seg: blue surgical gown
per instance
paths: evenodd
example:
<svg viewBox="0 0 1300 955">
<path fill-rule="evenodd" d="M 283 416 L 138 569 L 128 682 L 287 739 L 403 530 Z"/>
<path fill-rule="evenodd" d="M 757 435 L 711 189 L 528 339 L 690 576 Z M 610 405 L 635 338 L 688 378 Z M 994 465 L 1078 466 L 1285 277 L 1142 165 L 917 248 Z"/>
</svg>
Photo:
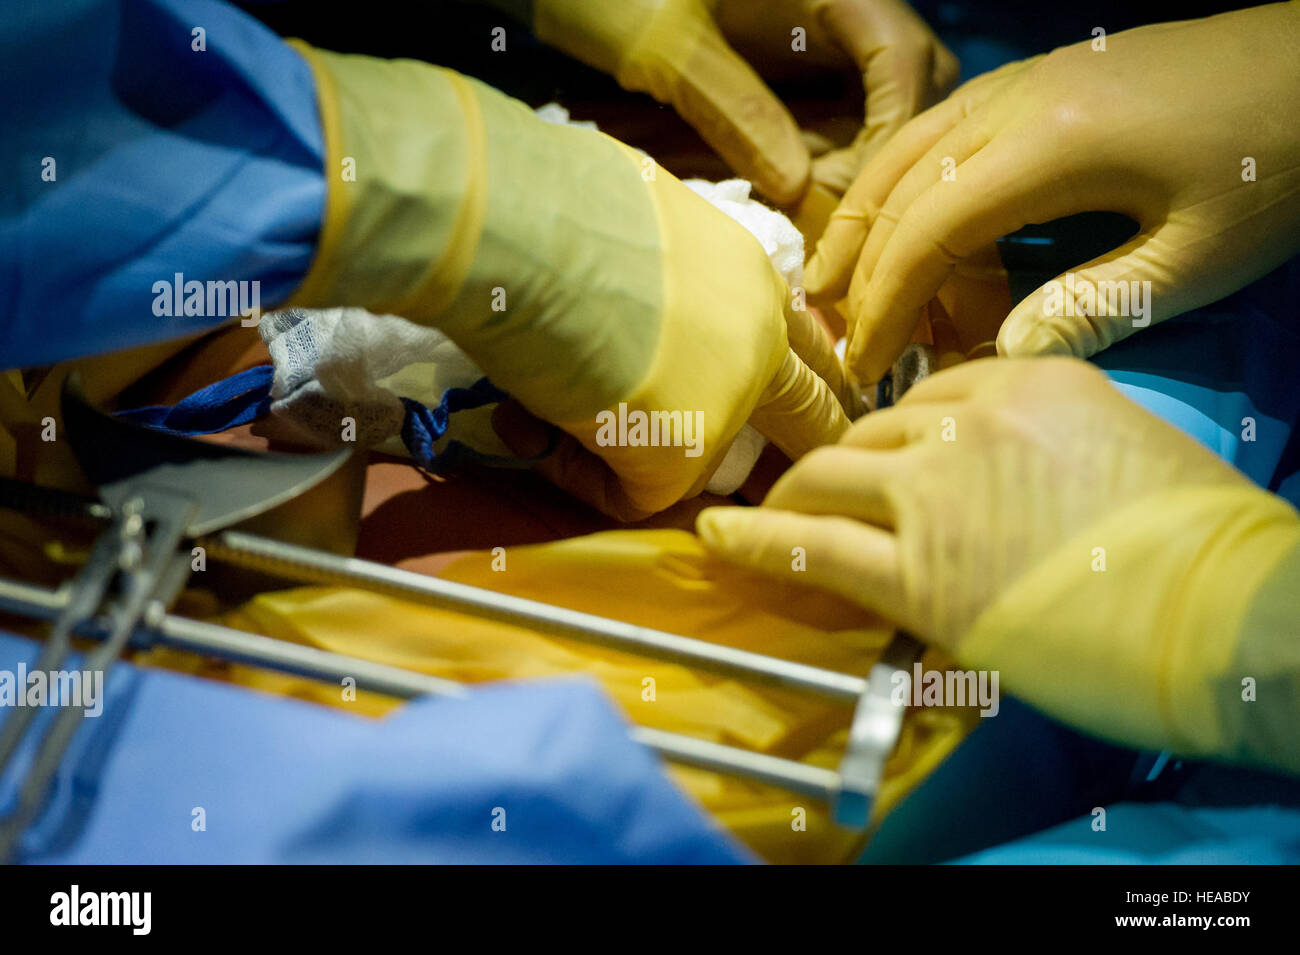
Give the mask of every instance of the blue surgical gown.
<svg viewBox="0 0 1300 955">
<path fill-rule="evenodd" d="M 0 278 L 0 368 L 27 367 L 193 334 L 225 320 L 225 316 L 160 317 L 154 313 L 155 282 L 256 281 L 262 307 L 286 300 L 310 267 L 324 209 L 323 146 L 312 75 L 306 62 L 277 36 L 240 9 L 215 0 L 9 0 L 0 16 Z"/>
</svg>

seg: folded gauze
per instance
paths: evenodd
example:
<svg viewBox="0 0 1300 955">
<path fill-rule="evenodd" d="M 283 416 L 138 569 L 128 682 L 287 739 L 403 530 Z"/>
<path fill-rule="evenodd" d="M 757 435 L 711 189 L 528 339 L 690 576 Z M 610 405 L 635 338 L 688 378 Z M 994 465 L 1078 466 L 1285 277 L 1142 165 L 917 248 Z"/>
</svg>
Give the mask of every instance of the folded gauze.
<svg viewBox="0 0 1300 955">
<path fill-rule="evenodd" d="M 403 441 L 403 426 L 414 402 L 427 408 L 438 407 L 448 389 L 468 388 L 483 377 L 481 370 L 444 334 L 393 315 L 375 315 L 358 308 L 294 309 L 263 314 L 258 329 L 274 364 L 270 414 L 309 444 L 333 448 L 347 441 L 395 455 L 411 456 Z M 802 285 L 803 237 L 788 218 L 752 199 L 750 182 L 736 179 L 715 183 L 686 179 L 685 185 L 745 227 L 760 242 L 770 261 L 791 287 Z M 437 455 L 453 440 L 483 455 L 509 459 L 510 453 L 490 425 L 491 406 L 482 406 L 450 415 L 446 432 L 432 447 Z M 746 480 L 766 443 L 757 430 L 745 424 L 705 488 L 716 494 L 732 494 Z M 564 110 L 551 104 L 542 108 L 544 117 L 558 117 Z"/>
</svg>

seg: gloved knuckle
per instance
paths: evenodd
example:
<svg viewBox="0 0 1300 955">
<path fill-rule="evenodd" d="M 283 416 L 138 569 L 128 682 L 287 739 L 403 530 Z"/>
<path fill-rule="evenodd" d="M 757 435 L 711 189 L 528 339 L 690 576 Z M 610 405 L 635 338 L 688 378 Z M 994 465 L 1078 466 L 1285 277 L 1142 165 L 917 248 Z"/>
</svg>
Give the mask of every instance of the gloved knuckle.
<svg viewBox="0 0 1300 955">
<path fill-rule="evenodd" d="M 1097 118 L 1093 109 L 1076 97 L 1053 97 L 1049 105 L 1045 106 L 1041 116 L 1042 132 L 1050 148 L 1058 145 L 1071 151 L 1078 149 L 1078 142 L 1089 134 L 1096 126 Z"/>
<path fill-rule="evenodd" d="M 960 64 L 956 57 L 942 44 L 937 44 L 935 52 L 935 83 L 944 93 L 955 87 L 960 77 Z"/>
</svg>

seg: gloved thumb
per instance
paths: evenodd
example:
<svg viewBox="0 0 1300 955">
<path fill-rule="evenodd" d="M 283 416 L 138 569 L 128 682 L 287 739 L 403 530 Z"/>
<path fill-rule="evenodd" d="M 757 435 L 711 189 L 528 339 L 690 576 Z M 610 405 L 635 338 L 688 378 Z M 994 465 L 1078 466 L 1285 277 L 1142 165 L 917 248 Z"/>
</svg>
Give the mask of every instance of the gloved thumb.
<svg viewBox="0 0 1300 955">
<path fill-rule="evenodd" d="M 616 77 L 626 88 L 647 91 L 658 100 L 672 104 L 681 116 L 743 177 L 752 181 L 770 200 L 783 205 L 798 201 L 810 179 L 811 159 L 794 118 L 748 64 L 729 45 L 711 19 L 692 23 L 693 42 L 684 42 L 682 37 L 667 37 L 672 44 L 656 51 L 652 35 L 643 39 L 622 62 Z"/>
<path fill-rule="evenodd" d="M 1169 282 L 1168 270 L 1161 267 L 1162 258 L 1156 237 L 1139 237 L 1123 247 L 1076 270 L 1063 273 L 1036 289 L 1013 309 L 1002 325 L 997 338 L 997 348 L 1000 355 L 1015 357 L 1056 354 L 1086 358 L 1139 331 L 1191 307 L 1184 293 Z"/>
<path fill-rule="evenodd" d="M 797 513 L 764 506 L 759 508 L 709 507 L 698 513 L 695 529 L 709 551 L 732 563 L 830 591 L 910 627 L 914 622 L 909 612 L 897 541 L 890 532 L 846 517 Z M 802 553 L 805 565 L 796 569 L 792 564 L 792 556 Z"/>
</svg>

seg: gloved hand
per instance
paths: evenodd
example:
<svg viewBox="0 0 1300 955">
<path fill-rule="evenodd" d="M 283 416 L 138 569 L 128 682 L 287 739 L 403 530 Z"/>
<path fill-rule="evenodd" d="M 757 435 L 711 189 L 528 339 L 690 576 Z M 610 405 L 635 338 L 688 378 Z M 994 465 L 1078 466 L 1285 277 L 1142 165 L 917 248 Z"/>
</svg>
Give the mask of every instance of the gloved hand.
<svg viewBox="0 0 1300 955">
<path fill-rule="evenodd" d="M 810 157 L 794 118 L 731 44 L 761 52 L 765 62 L 780 52 L 811 68 L 831 60 L 832 49 L 861 73 L 866 92 L 866 124 L 850 146 L 824 155 L 811 167 L 814 180 L 842 194 L 864 162 L 910 118 L 943 97 L 957 83 L 957 61 L 903 0 L 623 0 L 599 4 L 585 0 L 534 0 L 533 27 L 538 38 L 613 76 L 628 90 L 645 92 L 674 107 L 735 170 L 780 205 L 798 201 L 810 181 Z M 792 51 L 793 28 L 806 30 L 806 50 Z"/>
<path fill-rule="evenodd" d="M 1295 636 L 1300 619 L 1300 517 L 1287 503 L 1259 489 L 1200 445 L 1127 400 L 1096 370 L 1071 358 L 987 359 L 944 371 L 915 385 L 897 406 L 862 417 L 837 446 L 810 453 L 783 476 L 760 508 L 709 508 L 700 513 L 696 527 L 708 547 L 729 560 L 784 577 L 801 579 L 859 602 L 947 651 L 966 667 L 999 669 L 1004 687 L 1059 718 L 1126 744 L 1221 756 L 1300 770 L 1300 657 Z M 1253 681 L 1252 703 L 1242 699 L 1245 679 Z"/>
<path fill-rule="evenodd" d="M 747 419 L 791 457 L 838 438 L 849 422 L 821 374 L 844 383 L 829 338 L 806 310 L 796 311 L 784 282 L 750 233 L 640 154 L 596 131 L 541 122 L 522 104 L 458 74 L 419 63 L 326 53 L 299 45 L 313 68 L 326 138 L 328 195 L 317 259 L 290 305 L 356 305 L 438 327 L 531 412 L 569 432 L 589 453 L 549 461 L 546 473 L 597 507 L 628 521 L 698 493 Z"/>
<path fill-rule="evenodd" d="M 999 352 L 1009 355 L 1056 353 L 1087 356 L 1146 326 L 1220 298 L 1265 274 L 1300 250 L 1300 138 L 1290 117 L 1300 99 L 1300 5 L 1295 0 L 1199 20 L 1145 27 L 1106 37 L 1104 51 L 1085 41 L 977 78 L 913 121 L 868 164 L 836 211 L 809 266 L 805 284 L 812 301 L 839 299 L 847 292 L 851 339 L 846 362 L 861 381 L 877 381 L 906 344 L 920 307 L 930 300 L 955 264 L 997 238 L 1024 226 L 1084 211 L 1116 211 L 1136 219 L 1141 229 L 1131 240 L 1038 290 L 1009 313 L 998 338 Z M 1142 310 L 1120 298 L 1118 283 L 1138 283 Z M 1100 292 L 1101 305 L 1088 303 L 1085 288 Z"/>
</svg>

